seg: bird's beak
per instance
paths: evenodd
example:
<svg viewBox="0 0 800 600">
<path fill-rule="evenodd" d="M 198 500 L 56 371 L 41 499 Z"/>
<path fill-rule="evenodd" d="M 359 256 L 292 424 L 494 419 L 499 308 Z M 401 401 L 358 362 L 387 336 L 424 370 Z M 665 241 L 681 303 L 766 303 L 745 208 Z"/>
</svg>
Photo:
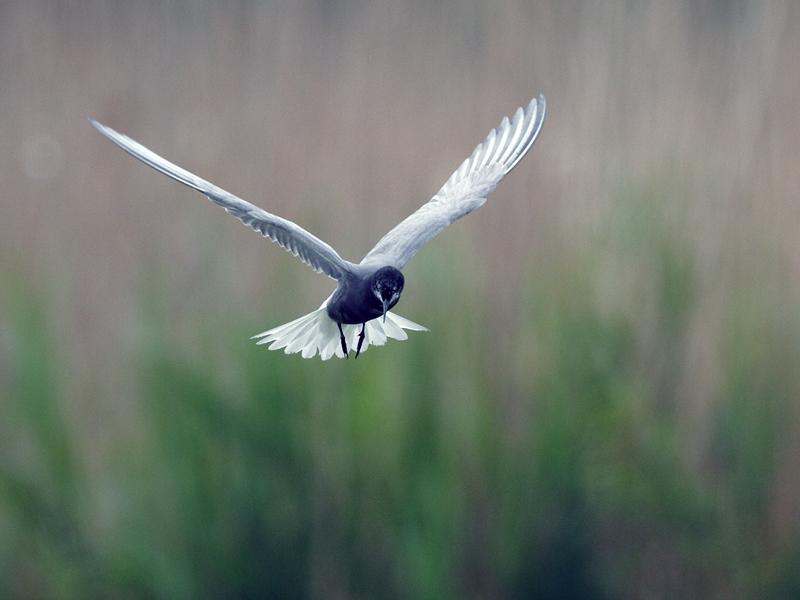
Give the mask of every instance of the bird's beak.
<svg viewBox="0 0 800 600">
<path fill-rule="evenodd" d="M 388 301 L 386 299 L 382 299 L 383 309 L 383 322 L 385 323 L 386 316 L 387 310 Z"/>
</svg>

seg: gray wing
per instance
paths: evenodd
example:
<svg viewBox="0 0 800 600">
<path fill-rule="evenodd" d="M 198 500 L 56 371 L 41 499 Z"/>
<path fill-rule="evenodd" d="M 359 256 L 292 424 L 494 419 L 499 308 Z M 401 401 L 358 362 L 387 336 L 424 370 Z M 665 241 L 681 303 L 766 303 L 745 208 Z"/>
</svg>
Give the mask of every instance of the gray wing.
<svg viewBox="0 0 800 600">
<path fill-rule="evenodd" d="M 132 139 L 90 119 L 93 126 L 101 133 L 125 151 L 154 169 L 204 194 L 210 200 L 223 208 L 230 214 L 293 254 L 316 271 L 338 280 L 354 266 L 340 257 L 333 248 L 293 222 L 274 215 L 247 202 L 176 165 L 166 160 Z"/>
<path fill-rule="evenodd" d="M 446 227 L 484 204 L 488 196 L 502 180 L 526 154 L 539 134 L 545 115 L 545 98 L 541 95 L 531 101 L 525 109 L 518 108 L 512 120 L 505 116 L 497 128 L 492 130 L 486 138 L 451 176 L 437 194 L 428 202 L 386 234 L 364 258 L 361 264 L 382 263 L 401 269 L 422 246 Z"/>
</svg>

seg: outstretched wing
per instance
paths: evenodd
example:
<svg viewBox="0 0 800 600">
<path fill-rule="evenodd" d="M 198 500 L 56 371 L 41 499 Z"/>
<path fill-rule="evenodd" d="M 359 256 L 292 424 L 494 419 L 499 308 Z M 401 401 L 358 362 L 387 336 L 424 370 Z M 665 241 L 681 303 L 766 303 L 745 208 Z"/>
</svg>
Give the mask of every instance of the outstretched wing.
<svg viewBox="0 0 800 600">
<path fill-rule="evenodd" d="M 486 138 L 451 176 L 437 194 L 428 202 L 386 234 L 364 258 L 361 263 L 383 263 L 401 269 L 422 246 L 450 224 L 483 205 L 490 194 L 506 174 L 510 172 L 529 150 L 539 133 L 545 116 L 545 97 L 540 95 L 532 100 L 525 109 L 518 108 L 512 120 L 505 116 L 497 128 L 492 130 Z"/>
<path fill-rule="evenodd" d="M 132 139 L 90 119 L 93 126 L 101 133 L 125 151 L 154 169 L 204 194 L 210 200 L 223 208 L 230 214 L 293 254 L 317 272 L 323 273 L 334 279 L 339 279 L 352 269 L 353 265 L 341 258 L 333 248 L 295 223 L 272 214 L 249 203 L 178 166 L 166 160 Z"/>
</svg>

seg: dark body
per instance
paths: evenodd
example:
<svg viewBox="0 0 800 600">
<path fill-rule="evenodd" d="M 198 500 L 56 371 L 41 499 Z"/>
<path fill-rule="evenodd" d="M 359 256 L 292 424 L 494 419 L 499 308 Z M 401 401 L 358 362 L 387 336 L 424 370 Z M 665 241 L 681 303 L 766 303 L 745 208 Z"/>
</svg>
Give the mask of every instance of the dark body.
<svg viewBox="0 0 800 600">
<path fill-rule="evenodd" d="M 366 322 L 385 315 L 388 310 L 397 304 L 404 285 L 404 277 L 397 268 L 386 266 L 373 271 L 349 273 L 342 279 L 327 306 L 328 316 L 337 323 L 340 334 L 340 340 L 344 354 L 348 354 L 346 341 L 341 324 L 362 324 L 356 351 L 356 359 L 359 355 L 364 339 Z"/>
<path fill-rule="evenodd" d="M 382 298 L 386 300 L 385 310 L 389 310 L 396 305 L 399 299 L 399 293 L 403 287 L 403 275 L 397 270 L 390 267 L 386 267 L 377 271 L 369 277 L 363 277 L 356 275 L 348 275 L 339 285 L 327 306 L 327 312 L 331 319 L 340 324 L 362 324 L 370 320 L 380 317 L 384 314 L 384 305 Z M 392 272 L 390 280 L 395 285 L 387 289 L 386 282 L 381 274 L 389 274 L 389 268 Z"/>
</svg>

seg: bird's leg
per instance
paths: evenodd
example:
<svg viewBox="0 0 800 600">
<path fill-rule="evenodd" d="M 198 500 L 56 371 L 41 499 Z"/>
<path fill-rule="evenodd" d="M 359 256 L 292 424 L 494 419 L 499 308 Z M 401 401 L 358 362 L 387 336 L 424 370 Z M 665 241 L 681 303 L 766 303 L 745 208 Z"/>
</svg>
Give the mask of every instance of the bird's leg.
<svg viewBox="0 0 800 600">
<path fill-rule="evenodd" d="M 345 358 L 349 358 L 348 350 L 346 340 L 342 328 L 341 323 L 337 323 L 338 328 L 340 333 L 340 339 L 341 345 Z"/>
<path fill-rule="evenodd" d="M 358 342 L 357 349 L 355 356 L 356 360 L 359 355 L 365 338 L 365 327 L 366 323 L 362 323 L 362 328 L 358 338 Z"/>
</svg>

